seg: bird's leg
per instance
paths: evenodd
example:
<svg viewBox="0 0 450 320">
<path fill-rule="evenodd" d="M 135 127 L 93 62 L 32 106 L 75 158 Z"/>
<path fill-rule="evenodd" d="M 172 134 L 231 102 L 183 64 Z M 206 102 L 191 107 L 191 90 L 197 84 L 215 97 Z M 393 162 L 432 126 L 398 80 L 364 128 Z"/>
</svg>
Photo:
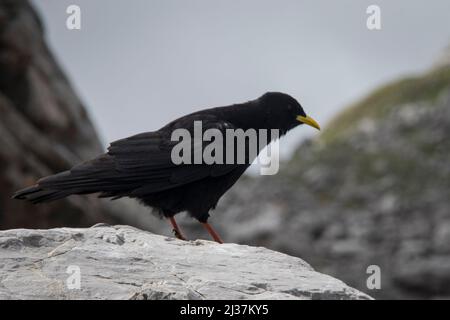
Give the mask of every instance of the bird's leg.
<svg viewBox="0 0 450 320">
<path fill-rule="evenodd" d="M 180 228 L 178 226 L 174 217 L 173 216 L 168 218 L 173 228 L 173 232 L 176 238 L 180 239 L 181 240 L 186 240 L 186 239 L 181 232 Z"/>
<path fill-rule="evenodd" d="M 223 244 L 223 242 L 220 237 L 210 224 L 209 224 L 205 222 L 204 224 L 202 221 L 201 225 L 202 224 L 215 241 L 221 244 Z"/>
</svg>

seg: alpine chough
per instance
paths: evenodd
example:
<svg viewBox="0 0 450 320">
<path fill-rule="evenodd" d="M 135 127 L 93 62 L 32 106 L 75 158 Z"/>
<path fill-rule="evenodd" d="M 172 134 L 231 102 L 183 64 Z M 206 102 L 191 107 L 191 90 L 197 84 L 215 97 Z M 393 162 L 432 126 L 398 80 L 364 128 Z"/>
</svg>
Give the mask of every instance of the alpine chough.
<svg viewBox="0 0 450 320">
<path fill-rule="evenodd" d="M 215 208 L 220 198 L 239 178 L 254 160 L 247 155 L 245 163 L 233 162 L 217 162 L 212 164 L 187 162 L 175 164 L 171 155 L 176 142 L 172 140 L 172 133 L 177 129 L 184 129 L 191 134 L 195 132 L 194 123 L 202 122 L 202 130 L 214 129 L 226 136 L 226 130 L 266 130 L 277 129 L 280 137 L 298 125 L 305 124 L 320 129 L 316 121 L 306 115 L 301 105 L 289 95 L 276 92 L 269 92 L 254 100 L 243 103 L 207 109 L 184 116 L 171 122 L 158 130 L 139 134 L 111 143 L 106 153 L 63 172 L 40 179 L 35 185 L 16 192 L 12 198 L 27 200 L 35 204 L 59 199 L 75 194 L 99 193 L 99 197 L 116 199 L 126 197 L 137 199 L 143 204 L 153 208 L 171 223 L 175 234 L 179 239 L 184 239 L 174 217 L 177 213 L 186 211 L 203 225 L 216 242 L 223 242 L 208 222 L 209 211 Z M 194 155 L 206 142 L 202 141 L 199 146 L 195 142 L 190 145 Z M 270 135 L 268 141 L 275 138 Z"/>
</svg>

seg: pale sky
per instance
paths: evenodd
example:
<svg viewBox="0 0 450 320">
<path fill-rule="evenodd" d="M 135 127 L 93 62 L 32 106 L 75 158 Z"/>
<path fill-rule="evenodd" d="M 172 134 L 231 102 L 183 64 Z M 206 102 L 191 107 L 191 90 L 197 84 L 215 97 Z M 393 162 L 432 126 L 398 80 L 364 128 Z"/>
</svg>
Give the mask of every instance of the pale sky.
<svg viewBox="0 0 450 320">
<path fill-rule="evenodd" d="M 108 142 L 141 132 L 155 130 L 179 116 L 204 108 L 241 102 L 256 98 L 267 91 L 281 91 L 292 95 L 302 104 L 307 113 L 323 125 L 344 107 L 362 97 L 376 87 L 392 79 L 427 69 L 450 42 L 450 0 L 385 0 L 381 1 L 351 0 L 330 1 L 318 0 L 303 1 L 299 0 L 283 1 L 247 0 L 243 1 L 213 0 L 33 0 L 44 21 L 50 46 L 90 113 L 106 146 Z M 313 129 L 303 126 L 291 132 L 281 145 L 282 154 L 288 154 L 303 137 L 317 134 Z M 66 9 L 71 3 L 81 7 L 81 30 L 67 30 L 66 25 Z M 381 9 L 381 31 L 371 31 L 366 28 L 367 6 L 377 4 Z"/>
</svg>

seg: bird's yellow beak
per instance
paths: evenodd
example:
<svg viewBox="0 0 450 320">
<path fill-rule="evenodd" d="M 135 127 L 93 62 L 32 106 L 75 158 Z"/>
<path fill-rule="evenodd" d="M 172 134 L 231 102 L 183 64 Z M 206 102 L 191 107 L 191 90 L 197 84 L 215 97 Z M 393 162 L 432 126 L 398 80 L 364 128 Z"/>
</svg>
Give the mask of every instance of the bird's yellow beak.
<svg viewBox="0 0 450 320">
<path fill-rule="evenodd" d="M 313 127 L 319 130 L 320 130 L 320 127 L 318 123 L 312 118 L 308 116 L 304 117 L 305 116 L 297 116 L 296 118 L 298 121 Z"/>
</svg>

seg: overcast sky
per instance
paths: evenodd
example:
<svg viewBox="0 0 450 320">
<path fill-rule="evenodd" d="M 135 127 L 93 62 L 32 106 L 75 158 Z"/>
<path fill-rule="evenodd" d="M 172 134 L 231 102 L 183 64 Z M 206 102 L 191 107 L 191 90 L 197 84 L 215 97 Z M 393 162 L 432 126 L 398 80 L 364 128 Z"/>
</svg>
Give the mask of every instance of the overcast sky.
<svg viewBox="0 0 450 320">
<path fill-rule="evenodd" d="M 43 18 L 50 45 L 91 114 L 105 144 L 110 141 L 141 132 L 155 130 L 177 117 L 202 108 L 230 104 L 254 99 L 267 91 L 280 91 L 288 93 L 298 99 L 308 114 L 323 125 L 345 106 L 363 96 L 379 85 L 395 78 L 427 69 L 450 42 L 450 0 L 390 0 L 382 1 L 350 0 L 273 1 L 255 0 L 234 1 L 226 0 L 34 0 L 35 5 Z M 380 5 L 382 30 L 371 31 L 366 28 L 366 8 L 372 4 Z M 81 6 L 81 30 L 67 30 L 66 25 L 66 9 L 71 3 Z M 281 146 L 285 153 L 305 136 L 316 134 L 313 129 L 302 126 L 290 134 Z"/>
</svg>

